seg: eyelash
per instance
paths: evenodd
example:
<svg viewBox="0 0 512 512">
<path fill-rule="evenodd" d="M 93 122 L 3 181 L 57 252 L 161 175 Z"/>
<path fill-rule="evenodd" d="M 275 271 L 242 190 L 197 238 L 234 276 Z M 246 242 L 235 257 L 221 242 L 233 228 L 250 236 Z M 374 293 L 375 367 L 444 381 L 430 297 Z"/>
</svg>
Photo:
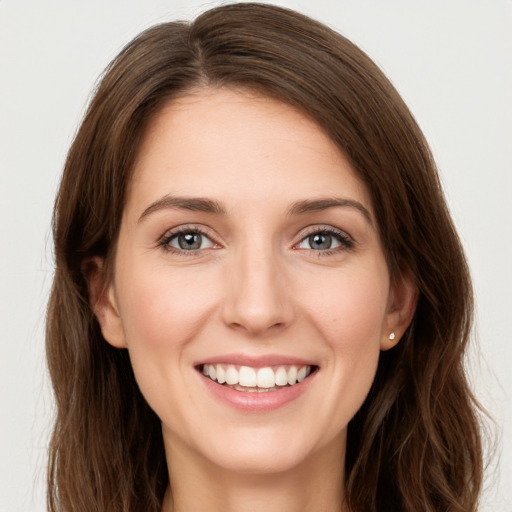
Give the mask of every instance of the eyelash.
<svg viewBox="0 0 512 512">
<path fill-rule="evenodd" d="M 172 246 L 170 244 L 172 240 L 184 234 L 192 234 L 199 235 L 206 238 L 211 241 L 212 245 L 218 245 L 212 239 L 211 235 L 203 229 L 193 226 L 184 226 L 178 229 L 165 233 L 158 242 L 158 246 L 167 252 L 182 255 L 196 255 L 200 251 L 205 249 L 195 249 L 191 250 L 179 249 Z"/>
<path fill-rule="evenodd" d="M 313 252 L 319 257 L 328 256 L 341 251 L 345 251 L 353 249 L 355 245 L 354 240 L 346 233 L 332 227 L 321 227 L 315 226 L 309 230 L 303 235 L 298 243 L 294 244 L 293 248 L 297 249 L 299 245 L 309 238 L 315 235 L 325 235 L 333 237 L 341 245 L 332 249 L 319 250 L 309 249 L 304 249 Z M 205 237 L 211 242 L 213 246 L 218 245 L 213 241 L 212 237 L 206 230 L 193 226 L 184 226 L 180 228 L 164 234 L 158 242 L 158 246 L 167 252 L 183 255 L 195 255 L 204 249 L 198 249 L 188 250 L 176 248 L 170 245 L 171 241 L 181 235 L 186 234 L 193 234 Z"/>
<path fill-rule="evenodd" d="M 319 250 L 309 249 L 305 249 L 314 252 L 317 257 L 329 256 L 339 252 L 352 250 L 355 246 L 355 242 L 346 232 L 330 227 L 321 227 L 315 226 L 305 233 L 297 244 L 294 245 L 294 248 L 312 236 L 317 235 L 325 235 L 330 236 L 340 243 L 340 246 L 332 249 Z"/>
</svg>

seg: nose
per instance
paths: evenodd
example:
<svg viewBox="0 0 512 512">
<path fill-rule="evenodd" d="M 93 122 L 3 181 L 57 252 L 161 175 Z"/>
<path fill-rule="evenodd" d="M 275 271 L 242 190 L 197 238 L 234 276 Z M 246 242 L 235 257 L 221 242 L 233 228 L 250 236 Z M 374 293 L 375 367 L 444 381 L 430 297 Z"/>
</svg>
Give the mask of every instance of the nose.
<svg viewBox="0 0 512 512">
<path fill-rule="evenodd" d="M 225 296 L 222 311 L 223 320 L 229 327 L 241 330 L 250 335 L 264 335 L 286 327 L 292 322 L 294 310 L 286 277 L 287 273 L 277 257 L 269 249 L 265 254 L 252 250 L 245 250 L 234 256 L 231 264 L 226 266 L 225 287 Z"/>
</svg>

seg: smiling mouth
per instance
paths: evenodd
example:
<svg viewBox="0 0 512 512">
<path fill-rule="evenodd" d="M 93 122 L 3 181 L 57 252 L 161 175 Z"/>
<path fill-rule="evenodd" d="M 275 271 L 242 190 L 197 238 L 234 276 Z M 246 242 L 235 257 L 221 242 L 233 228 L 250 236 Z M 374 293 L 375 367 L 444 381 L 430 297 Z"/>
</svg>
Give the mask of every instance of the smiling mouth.
<svg viewBox="0 0 512 512">
<path fill-rule="evenodd" d="M 203 364 L 197 368 L 204 376 L 219 384 L 238 391 L 249 392 L 267 392 L 276 391 L 295 386 L 310 376 L 313 372 L 317 370 L 317 366 L 307 365 L 284 365 L 273 367 L 269 367 L 255 368 L 247 366 L 239 366 L 231 364 Z"/>
</svg>

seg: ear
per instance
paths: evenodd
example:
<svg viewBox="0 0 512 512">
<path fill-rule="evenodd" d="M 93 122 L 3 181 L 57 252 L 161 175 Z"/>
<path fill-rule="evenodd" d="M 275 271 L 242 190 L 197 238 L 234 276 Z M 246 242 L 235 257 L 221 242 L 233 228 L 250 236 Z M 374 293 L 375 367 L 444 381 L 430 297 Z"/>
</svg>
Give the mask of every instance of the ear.
<svg viewBox="0 0 512 512">
<path fill-rule="evenodd" d="M 108 343 L 117 348 L 125 348 L 127 347 L 121 318 L 119 312 L 113 284 L 106 275 L 104 258 L 94 257 L 84 261 L 82 265 L 82 271 L 88 283 L 89 298 L 91 307 L 100 325 L 103 336 Z"/>
<path fill-rule="evenodd" d="M 412 321 L 416 308 L 418 297 L 418 290 L 410 271 L 404 271 L 391 283 L 386 316 L 383 326 L 383 331 L 381 335 L 381 350 L 388 350 L 397 344 Z"/>
</svg>

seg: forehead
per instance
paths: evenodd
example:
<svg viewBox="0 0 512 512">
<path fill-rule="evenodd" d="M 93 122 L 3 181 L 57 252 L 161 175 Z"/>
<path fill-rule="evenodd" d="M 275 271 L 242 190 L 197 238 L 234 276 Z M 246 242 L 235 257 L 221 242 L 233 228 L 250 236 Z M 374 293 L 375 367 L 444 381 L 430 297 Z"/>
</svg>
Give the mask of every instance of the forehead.
<svg viewBox="0 0 512 512">
<path fill-rule="evenodd" d="M 129 193 L 129 203 L 132 199 L 149 201 L 159 194 L 175 194 L 199 196 L 213 196 L 222 201 L 270 199 L 276 194 L 284 202 L 297 200 L 298 196 L 316 197 L 342 193 L 362 201 L 369 207 L 370 202 L 366 188 L 358 178 L 346 157 L 320 127 L 309 117 L 285 103 L 248 91 L 237 91 L 226 89 L 203 89 L 171 101 L 163 107 L 149 123 L 138 151 Z"/>
</svg>

